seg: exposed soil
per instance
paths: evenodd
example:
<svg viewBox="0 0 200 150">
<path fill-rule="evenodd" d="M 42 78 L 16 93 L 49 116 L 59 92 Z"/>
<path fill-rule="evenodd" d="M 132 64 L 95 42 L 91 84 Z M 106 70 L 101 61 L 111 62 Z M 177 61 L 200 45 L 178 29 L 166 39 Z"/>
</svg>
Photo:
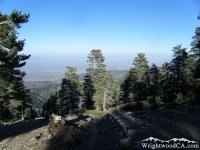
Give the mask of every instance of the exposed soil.
<svg viewBox="0 0 200 150">
<path fill-rule="evenodd" d="M 142 149 L 136 146 L 138 142 L 151 137 L 157 138 L 161 140 L 169 140 L 173 138 L 185 138 L 191 141 L 200 142 L 200 105 L 190 106 L 187 103 L 171 107 L 173 108 L 163 107 L 158 109 L 145 111 L 125 112 L 120 112 L 97 117 L 91 116 L 73 116 L 64 118 L 66 122 L 66 126 L 58 128 L 58 129 L 53 136 L 48 126 L 49 120 L 37 120 L 26 122 L 22 122 L 9 125 L 0 125 L 0 150 L 63 150 L 73 149 L 76 150 L 109 150 Z"/>
</svg>

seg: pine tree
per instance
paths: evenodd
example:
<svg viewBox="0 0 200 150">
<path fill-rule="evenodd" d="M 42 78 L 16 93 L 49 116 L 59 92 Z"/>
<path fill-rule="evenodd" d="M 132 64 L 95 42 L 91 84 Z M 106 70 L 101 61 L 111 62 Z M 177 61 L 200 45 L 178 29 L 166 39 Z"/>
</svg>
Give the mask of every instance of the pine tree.
<svg viewBox="0 0 200 150">
<path fill-rule="evenodd" d="M 101 99 L 100 101 L 101 98 L 101 94 L 100 91 L 97 91 L 97 87 L 98 85 L 104 77 L 105 75 L 106 69 L 106 65 L 104 64 L 103 63 L 105 59 L 102 54 L 101 50 L 97 49 L 93 49 L 88 56 L 88 58 L 87 62 L 89 62 L 89 68 L 86 69 L 86 71 L 91 78 L 91 80 L 95 90 L 95 96 L 94 94 L 91 101 L 96 100 L 95 103 L 96 109 L 100 109 L 99 101 L 100 103 Z M 93 88 L 92 86 L 91 89 Z"/>
<path fill-rule="evenodd" d="M 90 67 L 86 69 L 86 72 L 90 75 L 94 85 L 95 86 L 99 83 L 104 76 L 106 71 L 106 65 L 104 64 L 103 63 L 105 59 L 102 54 L 101 50 L 97 49 L 92 49 L 90 53 L 87 58 L 88 58 L 87 62 L 89 62 L 89 65 Z"/>
<path fill-rule="evenodd" d="M 126 74 L 125 78 L 121 84 L 120 88 L 121 92 L 120 96 L 120 100 L 124 103 L 130 102 L 134 100 L 135 94 L 135 85 L 137 81 L 137 72 L 136 68 L 131 68 L 127 74 Z"/>
<path fill-rule="evenodd" d="M 177 45 L 176 47 L 173 47 L 173 57 L 174 57 L 171 62 L 170 64 L 171 68 L 171 71 L 174 72 L 174 90 L 176 91 L 173 91 L 177 94 L 181 92 L 183 93 L 183 90 L 188 87 L 186 87 L 185 72 L 186 64 L 186 60 L 188 56 L 187 51 L 186 53 L 186 48 L 181 48 L 181 45 Z"/>
<path fill-rule="evenodd" d="M 188 57 L 188 53 L 186 52 L 186 48 L 182 48 L 181 45 L 178 45 L 172 48 L 174 49 L 172 50 L 173 54 L 173 58 L 171 62 L 163 64 L 162 68 L 163 76 L 162 74 L 161 87 L 161 96 L 164 102 L 171 102 L 175 101 L 177 95 L 181 93 L 184 95 L 185 95 L 188 84 L 187 83 L 189 79 L 188 76 L 188 68 L 190 65 L 188 64 L 189 60 Z"/>
<path fill-rule="evenodd" d="M 149 70 L 148 69 L 147 75 L 147 79 L 146 81 L 148 85 L 147 91 L 149 99 L 147 100 L 149 100 L 154 103 L 155 103 L 156 99 L 156 97 L 159 97 L 160 93 L 160 83 L 161 75 L 160 71 L 157 66 L 153 63 Z"/>
<path fill-rule="evenodd" d="M 162 66 L 162 75 L 160 85 L 161 83 L 161 93 L 160 95 L 163 102 L 170 102 L 174 101 L 176 97 L 176 93 L 174 92 L 175 90 L 175 76 L 174 78 L 175 73 L 171 71 L 175 70 L 173 69 L 171 69 L 170 63 L 165 62 Z"/>
<path fill-rule="evenodd" d="M 25 61 L 31 56 L 29 55 L 19 54 L 23 49 L 25 42 L 25 40 L 18 40 L 17 33 L 17 29 L 21 28 L 21 24 L 26 23 L 27 23 L 30 16 L 29 14 L 20 14 L 22 13 L 15 10 L 9 15 L 8 15 L 0 13 L 0 22 L 5 22 L 1 24 L 0 25 L 0 80 L 0 119 L 4 120 L 7 118 L 15 118 L 24 117 L 26 106 L 31 107 L 29 93 L 29 91 L 25 89 L 23 82 L 23 77 L 25 76 L 25 72 L 21 71 L 20 68 L 24 66 L 26 63 Z"/>
<path fill-rule="evenodd" d="M 113 100 L 111 105 L 110 103 L 110 107 L 115 107 L 115 108 L 119 105 L 121 104 L 120 97 L 121 99 L 121 86 L 123 82 L 123 79 L 119 79 L 118 81 L 115 81 L 115 84 L 113 88 L 114 89 L 112 98 Z"/>
<path fill-rule="evenodd" d="M 66 71 L 65 76 L 62 80 L 61 86 L 61 90 L 59 92 L 59 98 L 60 102 L 59 103 L 60 107 L 59 110 L 61 114 L 77 113 L 76 112 L 78 111 L 79 107 L 80 95 L 80 90 L 79 92 L 80 85 L 78 79 L 78 75 L 76 73 L 77 70 L 76 67 L 71 67 L 67 66 L 67 73 Z"/>
<path fill-rule="evenodd" d="M 115 100 L 113 98 L 115 87 L 115 81 L 113 76 L 112 73 L 106 73 L 104 77 L 104 78 L 101 79 L 101 80 L 96 87 L 96 90 L 99 91 L 95 93 L 94 98 L 94 99 L 96 103 L 96 105 L 100 107 L 101 104 L 102 106 L 103 111 L 106 111 L 109 106 L 113 105 L 113 104 Z"/>
<path fill-rule="evenodd" d="M 47 102 L 43 104 L 43 110 L 42 115 L 45 117 L 49 118 L 49 115 L 50 117 L 52 113 L 57 114 L 58 114 L 58 98 L 59 96 L 57 91 L 55 91 L 51 93 L 50 97 Z"/>
<path fill-rule="evenodd" d="M 94 102 L 93 97 L 95 93 L 94 84 L 93 86 L 93 81 L 91 79 L 91 75 L 89 75 L 88 73 L 84 76 L 83 91 L 84 91 L 83 98 L 83 102 L 82 100 L 83 106 L 82 104 L 83 108 L 84 108 L 88 110 L 90 110 L 94 109 Z"/>
<path fill-rule="evenodd" d="M 198 102 L 200 102 L 199 100 L 200 98 L 200 91 L 199 93 L 200 89 L 200 27 L 197 27 L 195 33 L 196 34 L 192 37 L 193 41 L 192 40 L 191 45 L 192 47 L 190 51 L 189 52 L 191 58 L 192 56 L 194 63 L 194 65 L 192 70 L 194 79 L 193 84 L 193 92 L 195 96 L 193 99 Z M 200 14 L 197 18 L 200 20 Z"/>
<path fill-rule="evenodd" d="M 198 83 L 194 77 L 194 72 L 195 62 L 193 58 L 193 57 L 190 56 L 192 55 L 188 55 L 187 59 L 185 60 L 184 75 L 185 81 L 185 85 L 183 89 L 184 96 L 188 99 L 192 100 L 196 99 L 196 88 L 195 90 L 196 86 L 194 86 Z"/>
<path fill-rule="evenodd" d="M 134 100 L 137 101 L 142 101 L 147 99 L 147 84 L 144 80 L 140 80 L 136 82 L 134 86 Z"/>
<path fill-rule="evenodd" d="M 133 61 L 134 68 L 131 68 L 128 73 L 127 73 L 124 81 L 121 86 L 121 90 L 122 92 L 120 98 L 123 102 L 128 103 L 126 102 L 137 101 L 146 100 L 147 96 L 147 90 L 146 77 L 147 79 L 146 72 L 148 71 L 149 65 L 148 67 L 148 62 L 146 58 L 144 53 L 140 53 L 136 54 L 138 55 Z"/>
<path fill-rule="evenodd" d="M 145 74 L 149 67 L 148 64 L 147 58 L 146 58 L 144 53 L 138 53 L 137 55 L 139 56 L 134 58 L 136 59 L 133 60 L 133 64 L 137 71 L 137 76 L 138 80 L 144 80 L 145 78 Z"/>
<path fill-rule="evenodd" d="M 149 68 L 147 58 L 146 58 L 144 53 L 138 53 L 138 57 L 135 57 L 134 61 L 133 59 L 133 64 L 136 70 L 137 74 L 137 81 L 134 86 L 134 100 L 138 101 L 145 100 L 146 100 L 147 96 L 147 85 L 145 79 L 146 81 L 147 75 L 146 77 L 146 72 L 147 72 Z"/>
</svg>

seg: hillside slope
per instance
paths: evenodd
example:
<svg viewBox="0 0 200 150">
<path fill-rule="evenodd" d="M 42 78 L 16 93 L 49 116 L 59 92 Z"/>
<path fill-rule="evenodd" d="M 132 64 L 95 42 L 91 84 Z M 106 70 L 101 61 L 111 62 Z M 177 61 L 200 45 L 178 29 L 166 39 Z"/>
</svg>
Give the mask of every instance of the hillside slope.
<svg viewBox="0 0 200 150">
<path fill-rule="evenodd" d="M 30 95 L 32 100 L 33 106 L 37 111 L 42 108 L 43 104 L 48 100 L 50 96 L 53 91 L 57 91 L 60 89 L 60 85 L 63 77 L 49 77 L 47 78 L 28 78 L 24 80 L 25 87 L 28 89 L 30 89 Z M 112 73 L 115 79 L 116 80 L 120 80 L 118 79 L 123 78 L 128 71 L 127 70 L 123 71 L 117 70 L 110 70 L 106 71 Z M 83 81 L 83 79 L 86 74 L 85 73 L 83 74 L 79 74 L 79 80 L 82 81 Z"/>
<path fill-rule="evenodd" d="M 60 84 L 48 84 L 50 85 L 41 86 L 43 87 L 34 88 L 30 89 L 30 96 L 32 100 L 33 106 L 35 108 L 42 108 L 42 105 L 49 99 L 51 94 L 53 91 L 57 91 L 60 90 Z"/>
</svg>

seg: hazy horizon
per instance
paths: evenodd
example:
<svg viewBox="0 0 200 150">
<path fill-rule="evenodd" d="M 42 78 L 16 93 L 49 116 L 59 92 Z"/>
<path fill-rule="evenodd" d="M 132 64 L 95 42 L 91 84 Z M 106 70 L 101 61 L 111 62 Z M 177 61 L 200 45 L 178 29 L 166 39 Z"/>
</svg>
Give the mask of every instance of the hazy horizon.
<svg viewBox="0 0 200 150">
<path fill-rule="evenodd" d="M 43 77 L 64 76 L 64 72 L 66 71 L 66 66 L 70 66 L 75 67 L 77 68 L 77 72 L 78 74 L 85 73 L 86 68 L 90 67 L 88 62 L 87 64 L 87 58 L 88 54 L 84 53 L 80 54 L 53 54 L 49 53 L 51 54 L 31 54 L 31 56 L 28 61 L 27 59 L 27 64 L 21 70 L 25 71 L 26 73 L 25 79 L 26 78 Z M 137 55 L 137 53 L 132 53 L 128 52 L 130 53 L 107 53 L 103 54 L 105 58 L 106 69 L 109 70 L 128 70 L 132 67 L 134 67 L 132 64 L 134 59 Z M 150 66 L 154 63 L 159 67 L 161 67 L 164 62 L 169 62 L 172 58 L 172 54 L 174 53 L 170 52 L 172 53 L 145 53 L 146 58 L 149 62 L 149 66 Z"/>
<path fill-rule="evenodd" d="M 92 49 L 101 49 L 105 59 L 105 63 L 107 66 L 107 70 L 128 70 L 132 66 L 132 62 L 137 53 L 144 52 L 151 66 L 154 62 L 157 66 L 161 66 L 165 61 L 169 62 L 172 58 L 172 48 L 182 43 L 182 47 L 190 51 L 190 44 L 195 33 L 195 28 L 199 26 L 199 21 L 197 18 L 199 11 L 200 1 L 198 0 L 143 0 L 82 0 L 62 0 L 58 1 L 52 0 L 51 1 L 45 0 L 40 1 L 34 0 L 22 0 L 18 1 L 8 0 L 0 0 L 0 9 L 3 14 L 11 14 L 14 8 L 22 13 L 30 13 L 29 21 L 17 30 L 18 34 L 18 40 L 26 39 L 23 54 L 32 54 L 31 58 L 27 61 L 27 65 L 21 69 L 27 72 L 26 78 L 33 76 L 60 76 L 64 75 L 66 65 L 69 66 L 77 67 L 78 73 L 84 72 L 88 65 L 86 62 L 87 56 Z"/>
</svg>

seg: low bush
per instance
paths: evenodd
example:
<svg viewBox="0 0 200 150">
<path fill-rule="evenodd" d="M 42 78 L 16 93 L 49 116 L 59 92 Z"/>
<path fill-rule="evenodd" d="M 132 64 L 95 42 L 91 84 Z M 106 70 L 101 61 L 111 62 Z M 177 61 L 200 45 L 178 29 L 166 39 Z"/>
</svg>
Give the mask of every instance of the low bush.
<svg viewBox="0 0 200 150">
<path fill-rule="evenodd" d="M 156 108 L 156 105 L 154 104 L 152 104 L 147 101 L 140 101 L 136 102 L 132 102 L 124 104 L 117 106 L 117 108 L 114 108 L 110 109 L 110 112 L 113 113 L 119 111 L 134 111 L 143 110 L 147 110 Z"/>
<path fill-rule="evenodd" d="M 100 110 L 85 110 L 83 113 L 83 114 L 90 115 L 98 116 L 107 114 L 109 112 L 104 112 Z"/>
</svg>

